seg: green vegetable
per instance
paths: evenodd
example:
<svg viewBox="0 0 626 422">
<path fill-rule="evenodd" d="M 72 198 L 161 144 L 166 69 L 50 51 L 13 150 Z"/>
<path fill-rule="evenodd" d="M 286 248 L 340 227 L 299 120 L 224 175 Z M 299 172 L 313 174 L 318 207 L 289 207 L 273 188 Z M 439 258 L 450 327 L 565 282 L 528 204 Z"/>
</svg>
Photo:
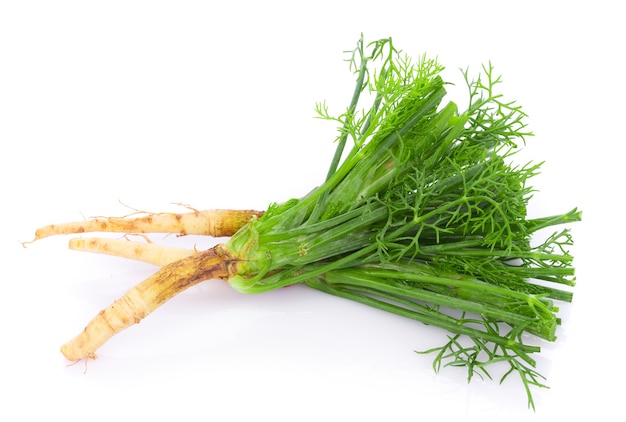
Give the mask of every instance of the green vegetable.
<svg viewBox="0 0 626 422">
<path fill-rule="evenodd" d="M 225 243 L 186 258 L 166 259 L 167 250 L 149 250 L 135 245 L 122 248 L 130 256 L 149 255 L 167 265 L 96 316 L 83 332 L 61 349 L 68 359 L 95 358 L 94 351 L 114 334 L 136 322 L 183 289 L 209 278 L 222 278 L 241 293 L 261 293 L 297 283 L 447 330 L 449 334 L 445 345 L 421 353 L 435 353 L 434 370 L 447 366 L 465 366 L 470 380 L 476 374 L 490 378 L 490 364 L 507 365 L 503 379 L 517 372 L 526 390 L 529 406 L 534 408 L 532 387 L 544 387 L 544 377 L 537 371 L 535 360 L 540 341 L 555 341 L 560 321 L 558 303 L 571 301 L 575 277 L 569 247 L 573 244 L 569 229 L 552 227 L 581 220 L 581 213 L 575 209 L 553 217 L 527 218 L 527 206 L 534 189 L 528 183 L 539 170 L 540 164 L 514 164 L 515 155 L 531 134 L 527 129 L 525 112 L 514 102 L 506 101 L 498 91 L 501 81 L 489 63 L 475 80 L 463 71 L 470 98 L 465 111 L 446 99 L 446 84 L 441 76 L 443 68 L 436 60 L 422 56 L 415 62 L 395 49 L 391 39 L 383 39 L 366 45 L 361 38 L 348 61 L 357 81 L 352 100 L 342 115 L 332 116 L 324 103 L 317 105 L 318 117 L 339 123 L 336 152 L 324 183 L 303 197 L 272 205 L 263 213 L 252 211 L 149 215 L 136 220 L 100 219 L 91 222 L 49 226 L 37 232 L 36 237 L 95 229 L 116 230 L 134 226 L 146 231 L 151 227 L 183 234 L 198 230 L 204 234 L 235 233 Z M 112 251 L 115 243 L 81 242 L 82 248 Z M 538 231 L 555 230 L 544 240 L 538 240 Z M 204 227 L 198 219 L 204 216 L 217 219 Z"/>
<path fill-rule="evenodd" d="M 511 371 L 518 373 L 526 389 L 530 406 L 534 407 L 530 386 L 544 386 L 532 355 L 541 349 L 526 342 L 527 335 L 554 342 L 559 321 L 556 301 L 570 302 L 573 294 L 566 287 L 575 285 L 572 258 L 566 249 L 573 243 L 568 229 L 557 231 L 539 246 L 531 246 L 532 237 L 539 229 L 580 220 L 581 213 L 575 209 L 562 215 L 527 219 L 527 205 L 533 190 L 527 183 L 538 172 L 539 164 L 513 165 L 512 156 L 530 134 L 526 129 L 526 116 L 519 105 L 504 100 L 497 90 L 501 81 L 489 64 L 475 81 L 464 71 L 470 99 L 467 109 L 461 113 L 453 102 L 444 102 L 446 84 L 441 78 L 442 65 L 423 56 L 415 63 L 395 49 L 390 38 L 366 45 L 360 40 L 350 62 L 358 78 L 351 104 L 341 116 L 332 117 L 323 103 L 316 108 L 320 117 L 338 122 L 341 128 L 336 154 L 325 183 L 304 197 L 271 206 L 261 218 L 250 222 L 224 245 L 228 253 L 240 259 L 235 276 L 228 280 L 235 289 L 248 293 L 257 293 L 300 282 L 329 293 L 449 330 L 449 342 L 436 350 L 435 370 L 444 365 L 467 366 L 470 380 L 477 371 L 487 376 L 489 364 L 506 361 Z M 357 108 L 363 97 L 370 101 L 370 107 Z M 340 164 L 340 158 L 347 143 L 352 147 Z"/>
</svg>

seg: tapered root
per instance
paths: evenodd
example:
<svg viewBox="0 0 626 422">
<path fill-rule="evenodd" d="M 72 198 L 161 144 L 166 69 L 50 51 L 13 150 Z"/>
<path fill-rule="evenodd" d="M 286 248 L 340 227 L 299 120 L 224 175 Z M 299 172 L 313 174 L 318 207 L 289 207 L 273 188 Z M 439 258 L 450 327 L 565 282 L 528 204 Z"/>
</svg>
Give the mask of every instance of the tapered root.
<svg viewBox="0 0 626 422">
<path fill-rule="evenodd" d="M 263 211 L 247 210 L 211 210 L 195 211 L 184 213 L 171 213 L 149 214 L 139 217 L 132 218 L 128 217 L 101 217 L 89 219 L 84 221 L 50 225 L 42 227 L 36 231 L 34 241 L 54 235 L 73 234 L 92 232 L 148 233 L 165 233 L 181 235 L 206 235 L 214 237 L 231 236 L 251 219 L 262 215 Z"/>
<path fill-rule="evenodd" d="M 78 238 L 69 240 L 69 249 L 104 254 L 131 259 L 159 266 L 163 266 L 199 252 L 197 250 L 182 248 L 163 246 L 152 243 L 140 242 L 119 239 L 97 238 Z"/>
<path fill-rule="evenodd" d="M 218 246 L 171 263 L 163 267 L 155 274 L 134 287 L 92 319 L 82 332 L 76 337 L 61 347 L 61 351 L 66 358 L 71 361 L 78 361 L 84 359 L 96 359 L 95 351 L 117 333 L 137 323 L 168 300 L 184 290 L 205 280 L 218 278 L 225 279 L 229 278 L 229 269 L 232 258 L 223 252 L 223 248 Z"/>
</svg>

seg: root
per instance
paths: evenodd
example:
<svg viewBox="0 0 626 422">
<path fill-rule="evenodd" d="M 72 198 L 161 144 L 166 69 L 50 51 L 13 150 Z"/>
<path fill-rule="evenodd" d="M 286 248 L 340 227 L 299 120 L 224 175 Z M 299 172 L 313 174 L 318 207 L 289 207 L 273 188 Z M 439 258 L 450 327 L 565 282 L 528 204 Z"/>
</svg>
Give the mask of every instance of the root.
<svg viewBox="0 0 626 422">
<path fill-rule="evenodd" d="M 79 335 L 61 347 L 61 351 L 68 360 L 76 362 L 85 359 L 96 359 L 95 351 L 117 333 L 137 323 L 168 300 L 190 287 L 208 279 L 229 279 L 237 261 L 221 245 L 202 251 L 155 245 L 145 236 L 146 243 L 117 239 L 71 239 L 70 249 L 80 250 L 106 254 L 139 260 L 163 267 L 153 275 L 128 291 L 120 298 L 93 318 Z M 184 213 L 146 213 L 138 210 L 124 217 L 96 217 L 84 221 L 50 225 L 38 229 L 32 241 L 21 243 L 24 247 L 29 243 L 54 235 L 73 234 L 92 232 L 116 232 L 129 234 L 156 233 L 176 234 L 182 236 L 190 234 L 217 237 L 231 236 L 252 219 L 263 216 L 263 211 L 247 210 L 211 210 L 199 211 L 187 206 L 192 211 Z"/>
<path fill-rule="evenodd" d="M 79 222 L 72 222 L 60 224 L 55 224 L 42 227 L 36 231 L 35 238 L 29 242 L 23 242 L 23 245 L 54 235 L 73 234 L 92 232 L 148 233 L 165 233 L 176 234 L 180 236 L 189 235 L 205 235 L 216 237 L 231 236 L 252 218 L 261 216 L 264 212 L 252 210 L 207 210 L 201 211 L 193 210 L 192 212 L 182 213 L 168 213 L 150 214 L 140 217 L 98 217 Z"/>
<path fill-rule="evenodd" d="M 61 351 L 66 358 L 71 361 L 78 361 L 84 359 L 96 359 L 95 351 L 117 333 L 137 323 L 165 302 L 184 290 L 205 280 L 217 278 L 225 279 L 229 278 L 229 269 L 232 257 L 225 255 L 222 248 L 218 246 L 171 263 L 162 268 L 152 276 L 132 288 L 121 297 L 94 317 L 79 335 L 61 347 Z"/>
<path fill-rule="evenodd" d="M 127 240 L 100 238 L 92 238 L 84 239 L 83 238 L 69 240 L 69 249 L 110 255 L 125 258 L 132 259 L 158 266 L 163 266 L 179 260 L 199 252 L 197 250 L 182 248 L 162 246 L 152 243 L 139 242 Z"/>
</svg>

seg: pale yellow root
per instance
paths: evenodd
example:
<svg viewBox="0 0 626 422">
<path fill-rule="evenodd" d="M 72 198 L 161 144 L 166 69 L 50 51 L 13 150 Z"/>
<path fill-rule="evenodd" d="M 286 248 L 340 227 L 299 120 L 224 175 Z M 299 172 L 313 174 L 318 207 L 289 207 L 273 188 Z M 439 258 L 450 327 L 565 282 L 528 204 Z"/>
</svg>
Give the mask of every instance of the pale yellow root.
<svg viewBox="0 0 626 422">
<path fill-rule="evenodd" d="M 163 266 L 199 252 L 197 250 L 157 245 L 153 243 L 138 242 L 134 241 L 117 239 L 97 238 L 78 238 L 69 240 L 69 248 L 75 250 L 106 254 L 119 257 L 137 260 L 143 262 L 159 266 Z"/>
<path fill-rule="evenodd" d="M 84 359 L 96 359 L 95 351 L 117 333 L 137 323 L 165 302 L 184 290 L 205 280 L 218 278 L 225 279 L 229 277 L 229 268 L 233 258 L 223 253 L 219 245 L 213 248 L 192 255 L 164 266 L 155 274 L 134 287 L 91 320 L 84 330 L 76 337 L 61 347 L 61 351 L 66 358 L 71 361 L 78 361 Z"/>
<path fill-rule="evenodd" d="M 167 233 L 181 235 L 205 235 L 216 237 L 231 236 L 252 218 L 261 216 L 264 212 L 252 210 L 209 210 L 199 211 L 195 210 L 187 213 L 168 213 L 150 214 L 140 217 L 98 217 L 82 221 L 48 225 L 38 229 L 32 242 L 53 235 L 74 234 L 90 232 L 150 233 Z M 24 242 L 24 245 L 31 242 Z"/>
</svg>

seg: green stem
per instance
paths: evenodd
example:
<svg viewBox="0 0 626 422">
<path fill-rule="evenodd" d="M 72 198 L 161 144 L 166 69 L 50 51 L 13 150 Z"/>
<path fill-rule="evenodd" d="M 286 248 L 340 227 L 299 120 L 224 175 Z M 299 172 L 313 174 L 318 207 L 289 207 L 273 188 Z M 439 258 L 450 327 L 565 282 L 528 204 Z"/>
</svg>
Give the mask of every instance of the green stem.
<svg viewBox="0 0 626 422">
<path fill-rule="evenodd" d="M 540 352 L 540 347 L 523 344 L 508 338 L 492 334 L 464 325 L 462 321 L 458 320 L 439 312 L 419 312 L 376 299 L 364 293 L 376 294 L 382 296 L 380 292 L 376 291 L 368 291 L 366 288 L 362 294 L 340 287 L 335 287 L 316 279 L 311 279 L 306 283 L 311 287 L 321 291 L 371 306 L 378 309 L 425 323 L 431 325 L 446 329 L 453 333 L 466 335 L 475 338 L 480 338 L 486 341 L 489 341 L 509 349 L 522 351 L 525 358 L 531 365 L 535 364 L 534 360 L 528 357 L 527 353 Z M 394 300 L 398 298 L 392 297 Z"/>
<path fill-rule="evenodd" d="M 336 149 L 327 174 L 326 181 L 335 173 L 341 159 L 347 141 L 348 135 L 347 129 L 348 123 L 353 117 L 361 94 L 363 90 L 363 85 L 367 71 L 367 66 L 369 59 L 364 56 L 363 45 L 363 38 L 361 38 L 358 43 L 357 49 L 360 55 L 361 64 L 359 70 L 356 84 L 348 110 L 346 117 L 346 121 L 342 129 L 342 134 L 338 141 L 337 147 Z"/>
<path fill-rule="evenodd" d="M 394 266 L 390 268 L 378 269 L 369 267 L 363 268 L 339 270 L 327 273 L 324 278 L 328 284 L 361 288 L 366 288 L 400 297 L 422 301 L 483 316 L 489 319 L 507 323 L 512 326 L 519 326 L 547 340 L 553 341 L 556 328 L 556 319 L 552 311 L 551 303 L 539 298 L 485 283 L 469 277 L 456 278 L 431 275 L 420 271 L 418 263 L 407 266 Z M 435 290 L 427 288 L 428 284 L 442 287 Z M 422 283 L 422 285 L 407 284 L 408 281 Z"/>
</svg>

